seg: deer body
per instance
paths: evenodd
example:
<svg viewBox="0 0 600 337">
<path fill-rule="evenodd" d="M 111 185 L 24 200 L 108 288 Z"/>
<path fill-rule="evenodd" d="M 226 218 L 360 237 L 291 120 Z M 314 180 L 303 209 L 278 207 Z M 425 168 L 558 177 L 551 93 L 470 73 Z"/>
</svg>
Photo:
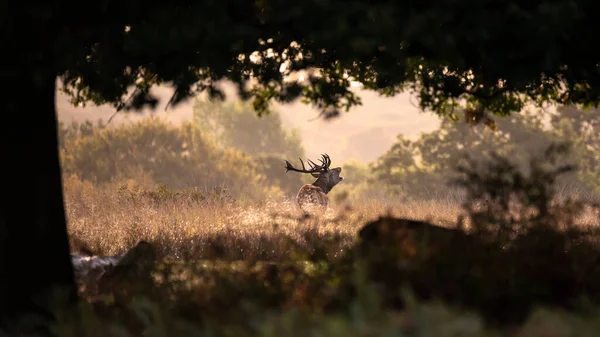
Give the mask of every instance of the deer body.
<svg viewBox="0 0 600 337">
<path fill-rule="evenodd" d="M 326 208 L 328 205 L 328 197 L 326 193 L 320 188 L 311 184 L 308 184 L 301 187 L 297 195 L 297 201 L 301 209 L 305 210 L 311 206 L 317 206 Z"/>
<path fill-rule="evenodd" d="M 331 161 L 327 155 L 323 155 L 321 160 L 322 164 L 318 165 L 309 160 L 308 161 L 310 168 L 307 170 L 301 158 L 302 169 L 295 169 L 286 159 L 286 171 L 293 171 L 303 173 L 308 173 L 318 179 L 312 184 L 308 184 L 301 187 L 296 198 L 298 204 L 303 211 L 307 211 L 312 208 L 327 208 L 329 199 L 327 194 L 330 192 L 333 187 L 344 179 L 340 175 L 342 168 L 338 167 L 331 169 L 329 168 Z"/>
</svg>

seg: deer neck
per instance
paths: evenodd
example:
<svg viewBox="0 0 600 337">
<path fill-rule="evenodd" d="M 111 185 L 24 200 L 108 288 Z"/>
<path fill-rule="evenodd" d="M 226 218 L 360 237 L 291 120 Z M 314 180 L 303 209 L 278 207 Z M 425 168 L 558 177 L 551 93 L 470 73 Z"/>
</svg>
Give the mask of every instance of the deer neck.
<svg viewBox="0 0 600 337">
<path fill-rule="evenodd" d="M 319 178 L 311 185 L 318 187 L 326 194 L 330 191 L 332 187 L 330 186 L 329 185 L 325 179 Z"/>
</svg>

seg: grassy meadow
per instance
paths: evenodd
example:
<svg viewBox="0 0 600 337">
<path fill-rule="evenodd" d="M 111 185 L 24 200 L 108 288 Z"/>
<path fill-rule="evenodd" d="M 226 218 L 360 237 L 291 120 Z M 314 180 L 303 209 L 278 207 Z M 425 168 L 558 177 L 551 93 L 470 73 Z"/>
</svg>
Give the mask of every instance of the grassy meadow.
<svg viewBox="0 0 600 337">
<path fill-rule="evenodd" d="M 600 318 L 590 301 L 584 300 L 575 307 L 558 299 L 553 303 L 557 290 L 550 287 L 545 297 L 526 287 L 539 282 L 542 290 L 554 271 L 535 270 L 545 275 L 526 275 L 516 289 L 508 280 L 519 276 L 514 269 L 543 267 L 512 265 L 499 256 L 489 255 L 489 261 L 460 259 L 481 254 L 477 247 L 453 247 L 459 256 L 446 252 L 426 260 L 418 259 L 419 252 L 410 255 L 416 266 L 414 282 L 426 279 L 430 289 L 413 290 L 409 284 L 397 283 L 392 297 L 388 282 L 396 283 L 397 269 L 389 264 L 389 271 L 374 277 L 368 266 L 376 260 L 349 258 L 358 242 L 357 232 L 368 222 L 387 216 L 424 220 L 440 226 L 452 227 L 465 212 L 461 200 L 453 196 L 436 200 L 408 201 L 391 198 L 335 201 L 324 215 L 305 217 L 291 200 L 279 197 L 262 201 L 237 199 L 222 190 L 205 191 L 187 190 L 175 191 L 162 187 L 142 189 L 129 182 L 97 185 L 74 177 L 64 179 L 65 199 L 72 252 L 105 255 L 120 253 L 141 240 L 151 242 L 158 260 L 147 277 L 136 274 L 123 282 L 100 289 L 89 284 L 81 286 L 83 323 L 70 323 L 68 319 L 59 328 L 62 335 L 133 336 L 278 336 L 282 334 L 305 336 L 564 336 L 595 336 L 600 329 Z M 594 208 L 587 205 L 575 219 L 578 228 L 595 228 L 599 219 Z M 526 254 L 553 260 L 562 269 L 568 262 L 541 254 L 554 254 L 553 249 L 541 253 L 531 246 L 528 252 L 517 250 L 515 254 Z M 588 266 L 568 266 L 576 272 L 584 271 L 600 276 Z M 494 292 L 504 288 L 506 293 L 495 296 L 484 291 L 486 281 Z M 469 272 L 460 268 L 482 268 L 481 264 L 488 264 L 488 274 L 483 270 Z M 490 304 L 505 297 L 512 297 L 513 303 Z M 447 271 L 440 270 L 440 264 L 453 259 Z M 596 283 L 591 279 L 577 285 L 586 294 L 587 282 Z M 592 246 L 585 246 L 585 252 L 574 250 L 572 254 L 589 254 Z M 519 314 L 507 316 L 504 306 Z M 462 287 L 458 282 L 482 282 Z M 580 279 L 586 275 L 573 275 L 566 277 Z M 594 297 L 597 286 L 593 285 L 590 295 Z M 524 236 L 530 246 L 536 241 Z M 443 283 L 447 289 L 434 292 Z M 399 307 L 396 302 L 398 295 L 403 301 Z M 537 301 L 549 303 L 537 307 Z M 501 273 L 514 273 L 507 278 Z"/>
<path fill-rule="evenodd" d="M 111 267 L 101 276 L 91 273 L 77 279 L 82 300 L 78 313 L 60 313 L 59 336 L 448 336 L 597 336 L 600 331 L 600 201 L 591 191 L 597 186 L 596 171 L 584 142 L 576 148 L 574 160 L 582 169 L 576 170 L 565 162 L 567 147 L 553 144 L 530 159 L 523 149 L 504 143 L 499 135 L 469 134 L 480 139 L 471 144 L 487 144 L 475 152 L 482 161 L 463 159 L 462 153 L 451 146 L 428 154 L 430 135 L 413 144 L 402 139 L 375 163 L 334 163 L 343 166 L 344 181 L 330 193 L 330 208 L 321 214 L 307 215 L 298 210 L 293 195 L 310 177 L 284 173 L 282 161 L 303 150 L 299 139 L 276 123 L 266 124 L 271 133 L 245 132 L 239 139 L 238 127 L 223 131 L 222 140 L 193 122 L 177 126 L 152 118 L 126 125 L 112 126 L 74 123 L 60 128 L 65 206 L 72 253 L 99 256 L 119 254 L 135 246 L 122 265 Z M 230 118 L 244 125 L 248 112 L 233 109 Z M 238 149 L 246 143 L 263 144 L 263 150 L 252 153 Z M 277 153 L 263 152 L 284 139 L 287 144 Z M 413 161 L 413 153 L 420 153 L 427 165 Z M 253 139 L 268 133 L 273 138 Z"/>
<path fill-rule="evenodd" d="M 173 191 L 160 186 L 149 190 L 139 190 L 125 183 L 98 187 L 73 177 L 65 180 L 65 198 L 70 237 L 74 239 L 73 253 L 79 253 L 77 244 L 83 245 L 98 255 L 112 255 L 120 252 L 143 240 L 155 243 L 159 256 L 181 259 L 216 258 L 228 260 L 256 259 L 273 261 L 288 258 L 289 247 L 287 240 L 291 239 L 299 243 L 303 241 L 302 233 L 311 232 L 318 236 L 335 234 L 344 238 L 342 247 L 350 245 L 355 241 L 357 231 L 366 223 L 384 215 L 430 221 L 441 226 L 452 225 L 462 212 L 459 200 L 400 201 L 393 198 L 352 201 L 333 203 L 324 214 L 306 218 L 297 206 L 294 199 L 281 197 L 270 200 L 239 200 L 219 190 L 203 192 L 192 190 Z M 218 237 L 227 248 L 217 255 L 207 249 L 207 243 Z"/>
</svg>

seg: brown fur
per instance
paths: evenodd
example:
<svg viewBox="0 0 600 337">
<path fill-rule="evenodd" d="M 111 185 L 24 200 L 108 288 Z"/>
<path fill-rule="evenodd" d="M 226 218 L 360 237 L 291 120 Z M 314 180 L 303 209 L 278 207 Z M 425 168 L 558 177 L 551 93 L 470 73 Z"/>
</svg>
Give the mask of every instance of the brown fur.
<svg viewBox="0 0 600 337">
<path fill-rule="evenodd" d="M 329 166 L 332 162 L 327 154 L 322 155 L 321 164 L 320 166 L 309 160 L 308 161 L 310 169 L 306 169 L 304 163 L 301 158 L 302 169 L 298 169 L 294 167 L 286 159 L 286 172 L 291 170 L 297 172 L 310 174 L 317 179 L 313 184 L 308 184 L 301 187 L 296 197 L 299 207 L 306 212 L 313 208 L 322 209 L 326 209 L 328 205 L 328 197 L 327 195 L 333 187 L 343 180 L 343 178 L 340 174 L 343 168 L 337 167 L 330 170 Z"/>
<path fill-rule="evenodd" d="M 328 206 L 328 196 L 323 191 L 320 187 L 308 184 L 301 187 L 297 195 L 297 201 L 301 209 L 305 210 L 312 205 L 325 208 Z"/>
<path fill-rule="evenodd" d="M 302 210 L 307 211 L 316 208 L 326 209 L 329 203 L 329 198 L 327 194 L 343 179 L 340 175 L 342 169 L 338 167 L 321 174 L 313 184 L 308 184 L 301 187 L 296 197 L 298 204 Z"/>
</svg>

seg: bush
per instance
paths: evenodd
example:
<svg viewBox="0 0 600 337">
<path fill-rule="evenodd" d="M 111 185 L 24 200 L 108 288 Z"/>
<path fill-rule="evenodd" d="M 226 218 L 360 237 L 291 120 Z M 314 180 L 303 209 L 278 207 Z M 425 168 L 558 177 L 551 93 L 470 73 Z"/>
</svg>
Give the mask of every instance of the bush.
<svg viewBox="0 0 600 337">
<path fill-rule="evenodd" d="M 174 189 L 191 188 L 207 191 L 226 187 L 233 195 L 249 197 L 264 197 L 274 191 L 269 179 L 258 172 L 257 166 L 249 156 L 237 150 L 229 148 L 223 149 L 219 148 L 206 139 L 199 128 L 190 123 L 185 123 L 178 127 L 167 123 L 157 118 L 151 117 L 137 122 L 109 128 L 101 124 L 95 126 L 90 123 L 79 124 L 75 123 L 67 127 L 61 125 L 61 161 L 65 176 L 75 175 L 80 179 L 99 184 L 105 184 L 118 181 L 139 180 L 137 185 L 148 185 L 150 179 L 153 185 L 163 185 Z"/>
<path fill-rule="evenodd" d="M 505 158 L 511 158 L 511 162 L 521 169 L 527 169 L 529 154 L 540 153 L 549 145 L 556 142 L 571 142 L 572 149 L 565 158 L 571 160 L 578 165 L 578 170 L 562 175 L 557 182 L 565 192 L 592 195 L 600 192 L 598 188 L 600 141 L 598 130 L 600 123 L 600 110 L 581 111 L 571 108 L 560 108 L 559 114 L 553 115 L 549 125 L 545 125 L 542 114 L 527 111 L 495 121 L 496 128 L 493 130 L 484 125 L 473 125 L 444 118 L 437 129 L 430 132 L 423 133 L 416 139 L 410 140 L 400 136 L 387 152 L 371 164 L 375 181 L 384 187 L 389 194 L 400 195 L 412 198 L 435 198 L 448 193 L 447 181 L 454 179 L 455 167 L 464 162 L 465 153 L 477 160 L 492 160 L 495 153 Z"/>
<path fill-rule="evenodd" d="M 583 299 L 600 304 L 600 264 L 600 249 L 597 245 L 599 231 L 575 225 L 585 206 L 581 200 L 556 198 L 555 184 L 560 175 L 567 173 L 573 168 L 568 165 L 558 165 L 560 154 L 566 153 L 566 146 L 552 146 L 548 148 L 542 157 L 533 157 L 528 174 L 521 172 L 515 164 L 493 153 L 491 162 L 482 164 L 470 160 L 458 169 L 464 176 L 459 182 L 466 190 L 465 208 L 469 223 L 466 229 L 460 219 L 455 229 L 433 230 L 436 226 L 395 219 L 380 219 L 370 224 L 369 232 L 381 232 L 381 235 L 365 235 L 365 244 L 373 248 L 357 256 L 366 259 L 371 279 L 381 285 L 387 303 L 393 307 L 402 308 L 403 304 L 398 296 L 399 286 L 409 285 L 422 300 L 441 298 L 450 303 L 479 312 L 489 322 L 494 324 L 521 323 L 526 319 L 531 309 L 538 306 L 558 306 L 570 309 L 579 309 Z"/>
</svg>

